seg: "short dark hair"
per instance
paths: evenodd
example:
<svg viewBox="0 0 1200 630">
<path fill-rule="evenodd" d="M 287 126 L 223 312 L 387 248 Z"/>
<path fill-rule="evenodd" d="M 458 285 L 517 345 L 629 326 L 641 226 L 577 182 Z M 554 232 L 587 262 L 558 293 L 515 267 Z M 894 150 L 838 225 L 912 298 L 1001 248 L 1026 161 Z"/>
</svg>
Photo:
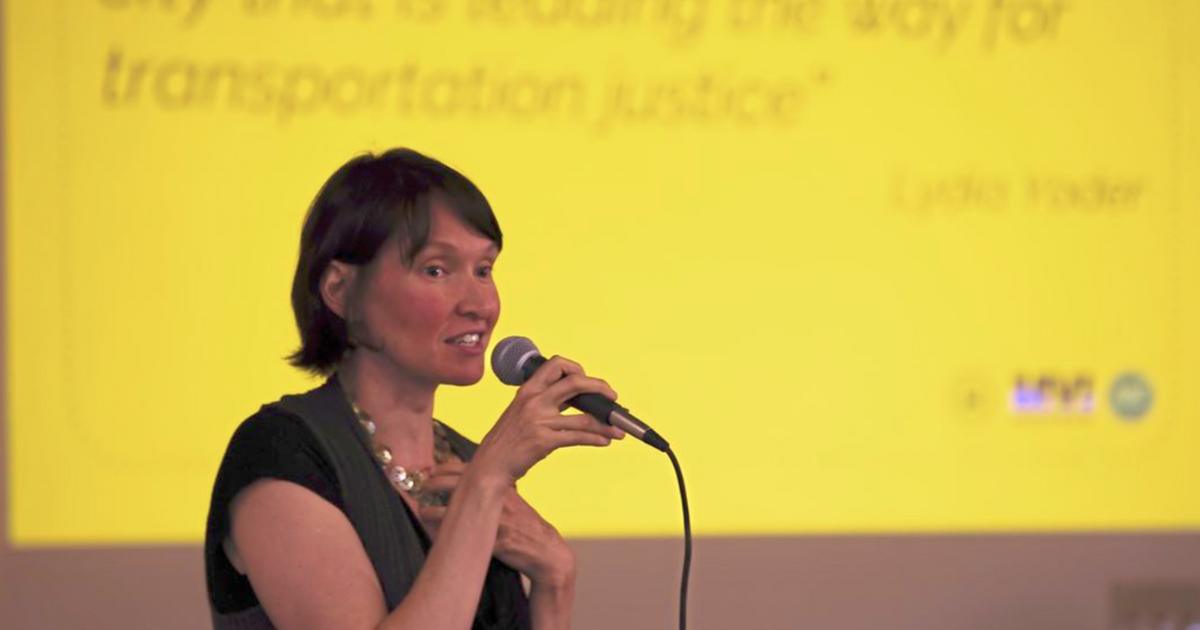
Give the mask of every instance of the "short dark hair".
<svg viewBox="0 0 1200 630">
<path fill-rule="evenodd" d="M 302 345 L 287 358 L 292 365 L 323 376 L 332 372 L 351 345 L 345 321 L 329 309 L 320 295 L 320 281 L 329 263 L 335 260 L 358 266 L 372 262 L 386 241 L 396 235 L 405 264 L 410 264 L 428 242 L 433 201 L 454 213 L 465 224 L 495 243 L 498 250 L 502 247 L 502 233 L 486 197 L 470 180 L 449 166 L 412 150 L 399 148 L 378 155 L 368 154 L 355 157 L 338 169 L 321 188 L 308 211 L 302 231 L 299 258 L 293 282 L 291 300 Z"/>
</svg>

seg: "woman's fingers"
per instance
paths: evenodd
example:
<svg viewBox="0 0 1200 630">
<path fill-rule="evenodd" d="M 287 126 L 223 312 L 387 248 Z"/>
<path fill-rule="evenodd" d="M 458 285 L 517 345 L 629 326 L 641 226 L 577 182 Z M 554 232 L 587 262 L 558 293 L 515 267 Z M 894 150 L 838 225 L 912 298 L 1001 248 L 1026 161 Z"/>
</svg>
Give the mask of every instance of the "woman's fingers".
<svg viewBox="0 0 1200 630">
<path fill-rule="evenodd" d="M 461 479 L 461 474 L 441 474 L 439 475 L 432 475 L 425 480 L 421 487 L 421 492 L 452 492 L 457 486 Z"/>
<path fill-rule="evenodd" d="M 421 493 L 441 493 L 448 497 L 456 488 L 461 481 L 462 475 L 465 470 L 465 464 L 456 458 L 452 458 L 444 462 L 436 465 L 422 484 Z"/>
<path fill-rule="evenodd" d="M 462 474 L 466 467 L 465 463 L 455 456 L 453 456 L 441 463 L 436 464 L 432 470 L 432 475 L 455 474 Z"/>
<path fill-rule="evenodd" d="M 551 385 L 567 376 L 585 373 L 581 365 L 558 355 L 551 358 L 539 368 L 535 372 L 521 387 L 521 389 L 535 394 L 544 390 Z"/>
<path fill-rule="evenodd" d="M 554 431 L 549 440 L 554 448 L 560 448 L 566 446 L 608 446 L 611 442 L 612 438 L 605 435 L 587 431 L 571 430 Z"/>
<path fill-rule="evenodd" d="M 595 393 L 606 397 L 612 400 L 616 400 L 617 394 L 604 380 L 591 377 L 581 374 L 573 374 L 567 376 L 547 387 L 540 395 L 556 406 L 560 405 L 577 395 L 585 393 Z"/>
<path fill-rule="evenodd" d="M 430 505 L 421 505 L 418 509 L 418 515 L 423 522 L 439 523 L 443 520 L 448 509 L 446 506 Z"/>
<path fill-rule="evenodd" d="M 530 468 L 558 448 L 576 445 L 605 446 L 612 440 L 624 438 L 624 432 L 585 415 L 562 416 L 560 406 L 568 400 L 582 393 L 593 393 L 615 399 L 617 394 L 605 381 L 588 377 L 581 366 L 565 358 L 556 356 L 548 360 L 519 390 L 513 400 L 482 442 L 474 461 L 488 474 L 497 473 L 510 482 L 522 478 Z"/>
<path fill-rule="evenodd" d="M 565 430 L 583 431 L 598 434 L 614 439 L 623 439 L 625 432 L 619 428 L 601 422 L 589 415 L 583 414 L 574 414 L 570 415 L 561 415 L 548 419 L 545 423 L 546 427 L 560 431 Z"/>
<path fill-rule="evenodd" d="M 431 538 L 436 538 L 437 532 L 441 523 L 444 519 L 448 509 L 447 507 L 438 505 L 429 505 L 423 504 L 418 507 L 417 516 L 429 534 Z"/>
</svg>

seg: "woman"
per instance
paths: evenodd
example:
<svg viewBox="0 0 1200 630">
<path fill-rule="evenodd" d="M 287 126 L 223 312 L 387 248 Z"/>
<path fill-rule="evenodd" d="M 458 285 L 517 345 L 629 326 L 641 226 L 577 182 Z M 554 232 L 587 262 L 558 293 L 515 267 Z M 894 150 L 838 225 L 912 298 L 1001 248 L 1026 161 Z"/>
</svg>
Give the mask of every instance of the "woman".
<svg viewBox="0 0 1200 630">
<path fill-rule="evenodd" d="M 516 493 L 515 482 L 554 449 L 574 445 L 603 446 L 624 434 L 587 416 L 561 415 L 565 400 L 588 391 L 616 398 L 610 387 L 566 359 L 553 358 L 525 383 L 478 447 L 432 418 L 434 396 L 439 384 L 471 385 L 483 376 L 485 350 L 499 314 L 499 300 L 491 272 L 502 245 L 502 233 L 483 194 L 462 175 L 443 164 L 409 150 L 393 150 L 381 155 L 355 158 L 334 173 L 317 196 L 305 222 L 291 299 L 302 341 L 291 363 L 330 378 L 318 389 L 268 405 L 241 425 L 230 443 L 215 484 L 206 537 L 207 582 L 215 628 L 366 629 L 568 628 L 575 571 L 573 554 L 561 537 Z M 528 596 L 522 588 L 521 574 L 529 581 Z"/>
</svg>

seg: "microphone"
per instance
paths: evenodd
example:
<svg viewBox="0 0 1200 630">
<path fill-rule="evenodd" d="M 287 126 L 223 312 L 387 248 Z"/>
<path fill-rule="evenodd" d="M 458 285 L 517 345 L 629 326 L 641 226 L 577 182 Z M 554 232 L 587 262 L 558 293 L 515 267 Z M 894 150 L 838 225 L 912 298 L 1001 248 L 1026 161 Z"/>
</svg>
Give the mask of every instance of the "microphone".
<svg viewBox="0 0 1200 630">
<path fill-rule="evenodd" d="M 667 452 L 669 445 L 660 435 L 626 409 L 600 394 L 584 393 L 567 400 L 567 404 L 613 426 L 618 427 L 660 451 Z M 518 386 L 525 382 L 547 359 L 541 355 L 534 343 L 526 337 L 510 336 L 499 342 L 493 351 L 491 362 L 493 371 L 502 382 L 509 385 Z"/>
</svg>

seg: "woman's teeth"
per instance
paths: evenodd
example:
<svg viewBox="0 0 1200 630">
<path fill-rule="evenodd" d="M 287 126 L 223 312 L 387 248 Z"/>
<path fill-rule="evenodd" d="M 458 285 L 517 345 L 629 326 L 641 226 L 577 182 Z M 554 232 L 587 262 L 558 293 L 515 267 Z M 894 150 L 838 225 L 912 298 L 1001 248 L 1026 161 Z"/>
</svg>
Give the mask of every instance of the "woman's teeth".
<svg viewBox="0 0 1200 630">
<path fill-rule="evenodd" d="M 453 342 L 459 345 L 472 346 L 478 344 L 481 336 L 477 333 L 468 333 L 454 339 Z"/>
</svg>

